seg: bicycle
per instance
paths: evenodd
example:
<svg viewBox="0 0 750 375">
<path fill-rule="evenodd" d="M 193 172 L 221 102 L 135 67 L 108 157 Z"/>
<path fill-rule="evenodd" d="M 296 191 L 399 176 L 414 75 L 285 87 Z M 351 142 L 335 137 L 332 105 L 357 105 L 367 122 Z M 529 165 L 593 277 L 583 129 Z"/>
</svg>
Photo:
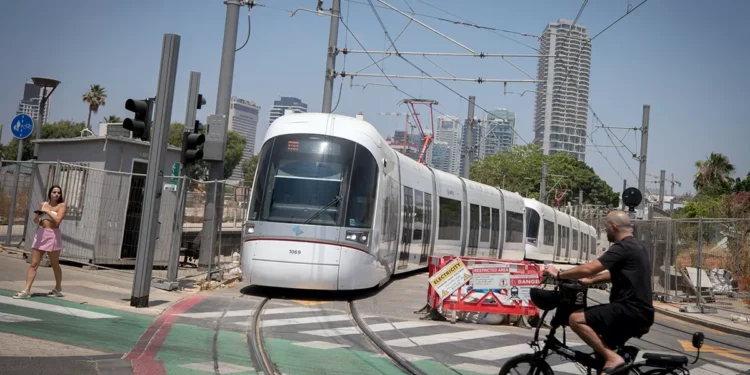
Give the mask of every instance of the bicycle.
<svg viewBox="0 0 750 375">
<path fill-rule="evenodd" d="M 537 325 L 533 341 L 527 342 L 535 352 L 531 354 L 521 354 L 511 358 L 501 367 L 499 375 L 507 375 L 520 364 L 528 363 L 530 367 L 529 375 L 554 375 L 554 371 L 545 359 L 551 355 L 557 354 L 586 368 L 589 375 L 599 374 L 602 370 L 605 362 L 602 356 L 595 352 L 590 354 L 572 349 L 566 345 L 565 330 L 570 314 L 586 307 L 588 286 L 572 280 L 554 280 L 554 290 L 531 288 L 530 298 L 534 305 L 544 312 Z M 689 375 L 687 356 L 660 352 L 643 351 L 633 346 L 624 345 L 631 338 L 639 338 L 649 332 L 648 328 L 630 333 L 624 340 L 620 339 L 613 350 L 625 359 L 627 366 L 616 373 L 619 374 L 664 375 L 675 374 Z M 550 330 L 543 342 L 543 347 L 539 343 L 539 332 L 546 316 L 552 309 L 557 309 L 550 325 Z M 698 362 L 704 339 L 703 332 L 694 332 L 691 345 L 697 349 L 697 356 L 691 364 Z M 555 332 L 563 326 L 563 341 L 556 339 Z M 512 374 L 521 374 L 516 371 Z M 547 283 L 543 279 L 542 284 Z"/>
</svg>

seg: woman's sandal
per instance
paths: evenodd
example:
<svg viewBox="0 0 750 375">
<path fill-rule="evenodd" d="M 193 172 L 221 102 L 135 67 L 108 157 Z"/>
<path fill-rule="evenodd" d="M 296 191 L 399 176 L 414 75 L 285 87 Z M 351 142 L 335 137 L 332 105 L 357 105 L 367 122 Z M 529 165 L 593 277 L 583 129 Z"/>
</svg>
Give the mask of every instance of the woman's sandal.
<svg viewBox="0 0 750 375">
<path fill-rule="evenodd" d="M 60 291 L 55 290 L 57 289 L 52 289 L 47 295 L 47 296 L 52 297 L 64 297 L 64 294 Z"/>
<path fill-rule="evenodd" d="M 28 299 L 32 296 L 24 291 L 22 291 L 17 293 L 12 297 L 15 299 Z"/>
</svg>

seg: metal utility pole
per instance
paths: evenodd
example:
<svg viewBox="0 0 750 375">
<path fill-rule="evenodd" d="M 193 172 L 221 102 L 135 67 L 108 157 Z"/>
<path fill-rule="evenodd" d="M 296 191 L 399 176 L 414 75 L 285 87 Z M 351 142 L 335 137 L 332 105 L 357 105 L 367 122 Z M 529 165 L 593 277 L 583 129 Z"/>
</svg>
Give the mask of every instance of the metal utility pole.
<svg viewBox="0 0 750 375">
<path fill-rule="evenodd" d="M 226 0 L 227 7 L 217 97 L 215 114 L 225 116 L 219 128 L 209 129 L 213 134 L 214 130 L 221 133 L 221 138 L 218 145 L 222 150 L 221 157 L 216 158 L 204 157 L 209 163 L 208 181 L 215 181 L 223 179 L 224 163 L 223 156 L 227 138 L 228 120 L 231 97 L 239 14 L 242 1 L 238 0 Z M 199 261 L 199 266 L 207 266 L 209 258 L 213 256 L 213 246 L 216 241 L 218 226 L 210 225 L 215 222 L 214 217 L 218 217 L 221 224 L 223 214 L 223 199 L 216 199 L 217 195 L 214 191 L 218 184 L 214 183 L 208 183 L 204 210 L 203 233 Z M 211 136 L 207 133 L 206 148 L 217 147 L 211 140 Z M 218 196 L 223 198 L 223 192 Z"/>
<path fill-rule="evenodd" d="M 178 276 L 179 258 L 179 252 L 182 235 L 182 220 L 184 216 L 184 212 L 187 192 L 189 187 L 189 183 L 185 177 L 187 174 L 187 168 L 184 164 L 180 166 L 180 182 L 178 185 L 177 210 L 175 210 L 174 222 L 170 256 L 168 266 L 168 282 L 175 282 Z M 183 144 L 187 135 L 192 133 L 191 129 L 196 120 L 197 109 L 196 104 L 199 99 L 199 90 L 201 73 L 197 72 L 191 72 L 190 76 L 186 115 L 183 133 Z"/>
<path fill-rule="evenodd" d="M 467 118 L 468 122 L 467 127 L 467 135 L 465 143 L 464 166 L 463 177 L 468 179 L 470 175 L 470 171 L 471 155 L 473 143 L 473 124 L 474 120 L 475 100 L 475 96 L 469 96 L 468 116 Z"/>
<path fill-rule="evenodd" d="M 645 209 L 646 195 L 646 181 L 648 137 L 650 106 L 651 105 L 645 104 L 643 105 L 642 126 L 641 131 L 642 135 L 641 140 L 640 164 L 639 175 L 638 188 L 644 196 L 644 198 L 638 208 Z"/>
<path fill-rule="evenodd" d="M 542 177 L 540 187 L 540 196 L 539 194 L 540 199 L 539 201 L 544 204 L 546 204 L 546 187 L 547 169 L 547 165 L 545 161 L 542 166 Z"/>
<path fill-rule="evenodd" d="M 144 195 L 143 207 L 145 207 L 141 223 L 133 286 L 130 305 L 139 308 L 148 306 L 155 247 L 160 228 L 159 217 L 164 171 L 164 161 L 167 147 L 168 135 L 171 119 L 174 90 L 179 54 L 180 36 L 175 34 L 165 34 L 163 38 L 163 45 L 156 99 L 155 117 L 149 152 L 148 167 Z"/>
<path fill-rule="evenodd" d="M 322 109 L 322 113 L 331 113 L 334 82 L 335 76 L 335 64 L 337 49 L 338 32 L 340 11 L 340 4 L 341 0 L 333 0 L 332 4 L 329 36 L 327 57 L 323 98 Z"/>
<path fill-rule="evenodd" d="M 623 181 L 623 189 L 621 195 L 622 195 L 627 188 L 627 181 L 625 178 Z M 621 208 L 624 212 L 626 208 L 624 201 L 621 200 Z"/>
<path fill-rule="evenodd" d="M 661 170 L 660 173 L 660 182 L 659 201 L 659 205 L 660 209 L 664 210 L 664 200 L 665 180 L 665 170 Z"/>
</svg>

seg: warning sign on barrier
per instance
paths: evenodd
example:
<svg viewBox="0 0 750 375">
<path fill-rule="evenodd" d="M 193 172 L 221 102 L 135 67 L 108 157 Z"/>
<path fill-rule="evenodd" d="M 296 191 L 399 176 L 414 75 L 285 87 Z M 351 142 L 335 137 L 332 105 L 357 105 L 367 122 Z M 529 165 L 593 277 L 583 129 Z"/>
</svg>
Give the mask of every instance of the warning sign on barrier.
<svg viewBox="0 0 750 375">
<path fill-rule="evenodd" d="M 435 290 L 441 301 L 453 293 L 466 283 L 466 282 L 472 278 L 472 275 L 461 260 L 457 257 L 443 267 L 431 277 L 428 279 L 434 290 Z"/>
<path fill-rule="evenodd" d="M 482 264 L 473 266 L 473 272 L 472 287 L 476 289 L 504 289 L 510 287 L 510 268 L 508 265 L 500 264 Z"/>
</svg>

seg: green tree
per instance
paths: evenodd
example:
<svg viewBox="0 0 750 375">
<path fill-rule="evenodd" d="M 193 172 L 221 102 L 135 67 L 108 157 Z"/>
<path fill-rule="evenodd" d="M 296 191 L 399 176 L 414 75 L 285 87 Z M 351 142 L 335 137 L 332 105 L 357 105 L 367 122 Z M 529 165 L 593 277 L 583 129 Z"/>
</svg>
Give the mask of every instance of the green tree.
<svg viewBox="0 0 750 375">
<path fill-rule="evenodd" d="M 564 177 L 548 177 L 546 187 L 548 191 L 554 189 L 569 190 L 560 204 L 577 201 L 578 190 L 583 190 L 584 203 L 614 206 L 619 203 L 619 195 L 586 164 L 565 153 L 559 153 L 546 157 L 539 146 L 534 144 L 529 144 L 522 146 L 515 145 L 510 151 L 504 151 L 473 163 L 471 169 L 471 179 L 488 185 L 501 187 L 509 191 L 513 191 L 527 197 L 538 199 L 541 182 L 542 163 L 546 162 L 548 175 L 566 176 Z M 551 205 L 555 204 L 553 192 L 549 197 L 547 204 Z"/>
<path fill-rule="evenodd" d="M 246 140 L 237 133 L 233 131 L 229 131 L 227 135 L 227 146 L 225 151 L 224 170 L 224 178 L 231 176 L 232 172 L 239 162 L 242 156 L 242 152 L 245 146 Z M 182 143 L 184 127 L 183 123 L 171 123 L 168 138 L 169 145 L 179 148 L 182 148 Z M 194 164 L 189 173 L 189 177 L 198 180 L 205 180 L 208 176 L 208 165 L 204 160 L 200 160 Z M 205 131 L 200 132 L 205 134 Z"/>
<path fill-rule="evenodd" d="M 248 159 L 245 159 L 242 163 L 242 168 L 245 185 L 252 188 L 259 158 L 259 154 L 257 154 Z"/>
<path fill-rule="evenodd" d="M 106 102 L 107 94 L 105 89 L 101 86 L 97 84 L 92 84 L 88 92 L 84 93 L 82 97 L 83 101 L 88 104 L 89 110 L 88 117 L 86 125 L 88 129 L 91 129 L 90 122 L 92 113 L 97 113 L 100 106 L 105 106 Z"/>
<path fill-rule="evenodd" d="M 109 115 L 109 116 L 104 118 L 104 122 L 109 123 L 121 123 L 122 121 L 123 120 L 119 117 L 115 115 Z"/>
<path fill-rule="evenodd" d="M 746 192 L 750 192 L 750 174 L 749 172 L 745 178 L 746 179 L 737 178 L 733 181 L 733 185 L 732 189 L 734 193 Z"/>
<path fill-rule="evenodd" d="M 734 166 L 725 155 L 718 153 L 711 153 L 707 160 L 702 160 L 696 161 L 695 165 L 697 170 L 694 179 L 694 186 L 698 194 L 711 195 L 720 195 L 728 193 L 732 188 L 733 181 L 732 176 L 736 170 Z"/>
<path fill-rule="evenodd" d="M 84 123 L 76 123 L 67 120 L 56 122 L 52 124 L 46 124 L 42 127 L 41 138 L 46 139 L 75 138 L 81 136 L 81 131 L 87 127 Z M 4 160 L 16 160 L 18 145 L 18 139 L 13 138 L 8 144 L 2 147 L 2 156 Z M 34 135 L 32 134 L 29 138 L 25 139 L 23 143 L 22 160 L 30 160 L 33 156 L 34 145 L 32 142 Z"/>
</svg>

